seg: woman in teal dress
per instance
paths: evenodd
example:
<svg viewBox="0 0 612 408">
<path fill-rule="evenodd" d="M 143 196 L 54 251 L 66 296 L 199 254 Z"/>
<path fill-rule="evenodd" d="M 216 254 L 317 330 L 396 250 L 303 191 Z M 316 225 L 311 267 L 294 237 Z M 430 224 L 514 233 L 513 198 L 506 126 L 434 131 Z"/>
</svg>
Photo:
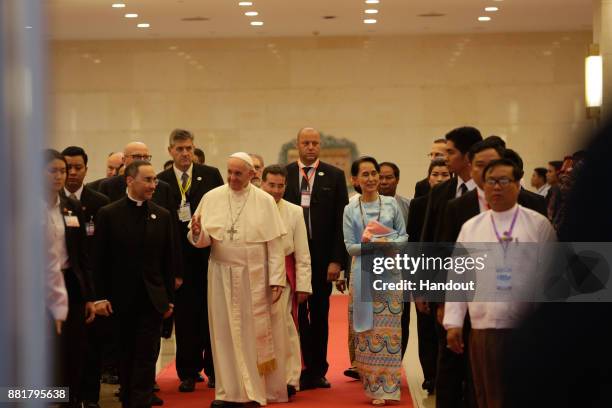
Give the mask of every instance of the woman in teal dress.
<svg viewBox="0 0 612 408">
<path fill-rule="evenodd" d="M 352 163 L 351 172 L 353 183 L 361 187 L 362 193 L 359 199 L 353 200 L 345 207 L 343 221 L 344 240 L 348 253 L 354 257 L 350 290 L 353 313 L 353 325 L 355 333 L 355 363 L 361 377 L 366 395 L 371 398 L 373 405 L 385 405 L 386 401 L 400 401 L 401 366 L 401 331 L 402 293 L 397 291 L 374 291 L 371 301 L 362 301 L 362 286 L 371 281 L 369 274 L 373 275 L 372 271 L 361 271 L 361 244 L 367 242 L 407 242 L 404 219 L 394 197 L 381 196 L 378 192 L 380 167 L 373 157 L 363 157 Z"/>
</svg>

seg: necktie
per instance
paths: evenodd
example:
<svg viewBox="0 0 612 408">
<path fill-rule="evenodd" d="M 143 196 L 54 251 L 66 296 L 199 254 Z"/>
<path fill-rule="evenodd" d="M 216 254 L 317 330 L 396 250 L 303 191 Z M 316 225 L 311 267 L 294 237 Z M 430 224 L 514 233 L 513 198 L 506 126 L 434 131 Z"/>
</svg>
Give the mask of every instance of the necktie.
<svg viewBox="0 0 612 408">
<path fill-rule="evenodd" d="M 181 177 L 182 183 L 182 189 L 185 190 L 189 177 L 189 175 L 185 172 L 184 172 Z"/>
<path fill-rule="evenodd" d="M 302 193 L 310 190 L 309 181 L 307 177 L 312 167 L 304 167 L 303 170 L 302 178 L 301 182 L 300 191 Z M 303 207 L 305 221 L 308 233 L 308 237 L 311 238 L 311 233 L 309 213 L 310 207 Z"/>
<path fill-rule="evenodd" d="M 468 192 L 468 189 L 465 183 L 464 183 L 462 184 L 461 185 L 459 189 L 460 191 L 460 196 L 462 196 Z"/>
<path fill-rule="evenodd" d="M 79 201 L 78 200 L 78 199 L 74 193 L 71 193 L 69 197 L 72 199 Z"/>
</svg>

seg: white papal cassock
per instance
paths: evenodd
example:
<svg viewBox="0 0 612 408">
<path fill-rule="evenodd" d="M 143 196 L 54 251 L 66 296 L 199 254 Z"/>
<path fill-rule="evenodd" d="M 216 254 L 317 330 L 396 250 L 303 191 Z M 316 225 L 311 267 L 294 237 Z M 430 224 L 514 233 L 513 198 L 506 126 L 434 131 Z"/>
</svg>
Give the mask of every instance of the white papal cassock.
<svg viewBox="0 0 612 408">
<path fill-rule="evenodd" d="M 283 237 L 284 256 L 293 258 L 292 262 L 295 266 L 295 292 L 312 293 L 311 278 L 311 261 L 304 215 L 302 207 L 281 199 L 277 204 L 287 232 Z M 296 326 L 292 317 L 293 298 L 288 287 L 283 292 L 281 299 L 273 309 L 273 319 L 280 319 L 286 328 L 285 335 L 285 340 L 279 354 L 286 357 L 286 375 L 287 383 L 299 389 L 299 380 L 302 368 L 301 361 L 301 355 L 299 338 Z"/>
<path fill-rule="evenodd" d="M 189 240 L 197 247 L 211 246 L 208 273 L 208 311 L 214 364 L 216 377 L 215 398 L 222 401 L 237 402 L 255 401 L 264 406 L 269 402 L 284 402 L 288 401 L 285 374 L 285 360 L 278 352 L 278 347 L 283 343 L 285 327 L 276 319 L 272 318 L 272 298 L 270 285 L 286 286 L 285 264 L 282 237 L 286 233 L 274 199 L 268 194 L 250 184 L 238 193 L 225 185 L 209 191 L 200 202 L 195 214 L 201 216 L 202 232 L 198 238 L 188 234 Z"/>
</svg>

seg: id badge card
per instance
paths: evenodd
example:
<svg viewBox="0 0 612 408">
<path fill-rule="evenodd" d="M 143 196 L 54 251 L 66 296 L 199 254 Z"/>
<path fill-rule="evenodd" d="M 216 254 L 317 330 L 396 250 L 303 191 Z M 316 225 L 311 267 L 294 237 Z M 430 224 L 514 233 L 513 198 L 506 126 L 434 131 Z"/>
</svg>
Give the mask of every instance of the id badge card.
<svg viewBox="0 0 612 408">
<path fill-rule="evenodd" d="M 302 191 L 301 194 L 301 207 L 304 208 L 308 208 L 310 207 L 311 199 L 311 192 L 309 191 Z"/>
<path fill-rule="evenodd" d="M 512 268 L 509 266 L 503 266 L 499 267 L 496 267 L 496 284 L 497 290 L 504 291 L 508 291 L 512 289 L 512 280 L 511 282 L 512 274 Z"/>
<path fill-rule="evenodd" d="M 89 236 L 94 236 L 95 232 L 95 226 L 93 220 L 90 220 L 86 225 L 86 235 Z"/>
<path fill-rule="evenodd" d="M 64 217 L 65 223 L 67 227 L 77 228 L 80 227 L 80 224 L 77 216 L 67 215 L 65 216 Z"/>
<path fill-rule="evenodd" d="M 190 207 L 190 203 L 186 202 L 180 206 L 178 212 L 178 216 L 180 221 L 183 222 L 187 222 L 191 221 L 192 215 Z"/>
</svg>

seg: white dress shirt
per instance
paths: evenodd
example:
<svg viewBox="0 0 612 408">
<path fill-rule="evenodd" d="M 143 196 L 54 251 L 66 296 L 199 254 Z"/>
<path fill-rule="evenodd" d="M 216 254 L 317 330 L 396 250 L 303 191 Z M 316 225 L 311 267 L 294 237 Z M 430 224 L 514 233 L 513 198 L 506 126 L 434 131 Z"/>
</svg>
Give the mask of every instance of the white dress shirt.
<svg viewBox="0 0 612 408">
<path fill-rule="evenodd" d="M 45 274 L 46 272 L 46 295 L 45 302 L 47 307 L 55 320 L 60 320 L 65 321 L 68 313 L 68 296 L 62 269 L 68 268 L 68 257 L 65 239 L 65 229 L 64 224 L 60 210 L 60 200 L 58 195 L 55 203 L 51 206 L 44 202 L 45 216 L 45 225 L 44 225 L 47 241 L 47 252 Z"/>
<path fill-rule="evenodd" d="M 302 179 L 304 174 L 303 167 L 309 167 L 311 168 L 307 176 L 309 183 L 309 191 L 313 191 L 314 182 L 317 174 L 311 173 L 317 171 L 319 164 L 319 159 L 317 159 L 312 165 L 308 166 L 304 165 L 300 160 L 298 160 L 299 174 L 299 184 L 298 186 L 301 192 L 301 187 Z"/>
<path fill-rule="evenodd" d="M 80 201 L 81 200 L 81 196 L 83 191 L 84 185 L 81 185 L 79 189 L 76 192 L 72 193 L 64 187 L 64 191 L 66 196 L 70 198 L 73 193 L 76 197 L 76 199 Z"/>
<path fill-rule="evenodd" d="M 536 212 L 516 204 L 512 209 L 502 212 L 488 210 L 468 220 L 462 227 L 457 242 L 472 243 L 498 243 L 491 219 L 493 217 L 499 233 L 509 230 L 515 212 L 519 209 L 512 235 L 514 242 L 556 242 L 556 235 L 548 219 Z M 446 329 L 463 326 L 465 315 L 468 309 L 473 329 L 492 329 L 515 328 L 520 322 L 525 313 L 530 308 L 528 303 L 498 301 L 496 302 L 446 302 L 443 324 Z M 530 277 L 525 275 L 534 268 L 533 259 L 526 257 L 521 257 L 522 251 L 517 251 L 520 256 L 511 257 L 513 290 L 515 281 L 524 287 L 530 282 Z M 485 269 L 477 274 L 484 274 L 478 282 L 495 280 L 495 254 L 489 251 Z M 476 298 L 479 294 L 477 285 Z"/>
<path fill-rule="evenodd" d="M 542 196 L 546 197 L 551 187 L 551 185 L 547 183 L 547 184 L 544 185 L 537 190 L 536 193 Z"/>
<path fill-rule="evenodd" d="M 63 215 L 60 208 L 60 200 L 58 194 L 55 204 L 51 206 L 46 205 L 46 216 L 47 228 L 49 232 L 51 252 L 53 253 L 53 257 L 57 257 L 59 261 L 62 270 L 68 269 L 70 266 L 66 243 L 65 226 Z"/>
<path fill-rule="evenodd" d="M 473 190 L 473 189 L 477 187 L 477 186 L 474 180 L 472 179 L 465 181 L 459 176 L 457 178 L 458 184 L 457 182 L 456 195 L 455 197 L 458 197 L 462 195 L 461 191 L 461 187 L 464 183 L 466 185 L 467 189 L 468 192 Z"/>
</svg>

